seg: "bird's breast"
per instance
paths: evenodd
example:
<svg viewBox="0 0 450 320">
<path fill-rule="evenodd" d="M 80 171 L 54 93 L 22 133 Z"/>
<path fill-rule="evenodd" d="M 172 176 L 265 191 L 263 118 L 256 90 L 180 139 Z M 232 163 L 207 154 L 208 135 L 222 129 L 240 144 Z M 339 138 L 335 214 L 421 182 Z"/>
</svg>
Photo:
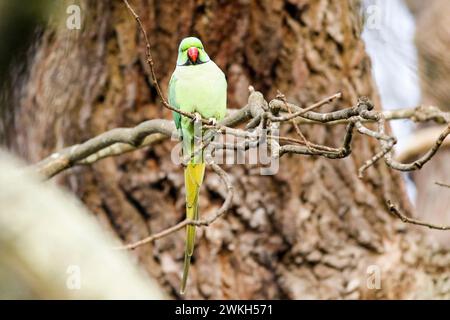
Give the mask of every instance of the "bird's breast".
<svg viewBox="0 0 450 320">
<path fill-rule="evenodd" d="M 214 64 L 210 62 L 199 65 L 189 66 L 180 66 L 176 73 L 177 77 L 175 88 L 175 94 L 180 106 L 183 111 L 200 113 L 205 118 L 209 118 L 213 117 L 219 119 L 224 117 L 226 110 L 226 96 L 227 84 L 223 72 Z"/>
</svg>

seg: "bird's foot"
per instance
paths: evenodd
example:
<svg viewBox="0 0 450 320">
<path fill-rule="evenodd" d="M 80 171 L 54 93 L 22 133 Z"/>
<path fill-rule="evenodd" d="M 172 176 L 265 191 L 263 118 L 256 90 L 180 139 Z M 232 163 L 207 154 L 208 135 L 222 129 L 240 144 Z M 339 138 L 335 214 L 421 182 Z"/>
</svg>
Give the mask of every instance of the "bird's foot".
<svg viewBox="0 0 450 320">
<path fill-rule="evenodd" d="M 198 123 L 202 121 L 202 117 L 199 113 L 195 112 L 194 115 L 194 120 L 193 118 L 194 123 Z"/>
<path fill-rule="evenodd" d="M 210 125 L 212 126 L 216 126 L 217 124 L 217 119 L 212 117 L 213 118 L 209 118 L 208 120 Z"/>
</svg>

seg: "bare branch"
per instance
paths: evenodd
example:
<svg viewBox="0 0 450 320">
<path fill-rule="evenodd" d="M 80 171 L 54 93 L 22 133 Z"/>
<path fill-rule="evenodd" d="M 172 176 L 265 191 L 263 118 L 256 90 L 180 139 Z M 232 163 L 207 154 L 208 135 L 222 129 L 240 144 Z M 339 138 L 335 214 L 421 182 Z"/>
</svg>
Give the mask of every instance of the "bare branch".
<svg viewBox="0 0 450 320">
<path fill-rule="evenodd" d="M 354 122 L 350 122 L 347 126 L 345 135 L 342 147 L 338 149 L 331 148 L 327 150 L 320 150 L 313 148 L 309 148 L 301 146 L 293 145 L 287 145 L 281 146 L 278 153 L 278 157 L 280 157 L 287 153 L 321 156 L 332 159 L 339 159 L 344 158 L 351 154 L 351 142 L 352 142 L 354 126 L 355 126 Z"/>
<path fill-rule="evenodd" d="M 148 136 L 142 141 L 142 143 L 137 146 L 133 146 L 129 144 L 123 143 L 116 143 L 97 152 L 91 155 L 84 159 L 77 162 L 76 164 L 83 165 L 89 165 L 94 163 L 104 158 L 115 156 L 127 153 L 133 151 L 137 149 L 142 148 L 156 144 L 165 140 L 169 137 L 161 133 L 156 133 Z"/>
<path fill-rule="evenodd" d="M 51 155 L 35 165 L 37 171 L 45 177 L 50 178 L 66 169 L 71 167 L 106 148 L 118 143 L 129 145 L 135 149 L 141 146 L 147 136 L 152 134 L 159 133 L 167 136 L 176 135 L 174 122 L 167 120 L 158 119 L 145 121 L 133 128 L 116 128 L 101 134 L 81 144 L 75 145 L 64 149 Z"/>
<path fill-rule="evenodd" d="M 101 134 L 83 143 L 71 146 L 53 154 L 36 164 L 33 169 L 45 177 L 50 178 L 63 171 L 76 165 L 83 164 L 91 164 L 106 157 L 114 156 L 140 148 L 162 140 L 164 136 L 179 139 L 178 134 L 172 121 L 160 119 L 156 119 L 143 122 L 133 128 L 116 128 Z M 265 103 L 264 99 L 261 93 L 254 90 L 250 93 L 248 105 L 232 113 L 220 122 L 215 128 L 226 130 L 237 130 L 227 127 L 230 125 L 237 125 L 264 112 L 261 106 Z M 236 132 L 246 132 L 242 130 Z"/>
<path fill-rule="evenodd" d="M 356 126 L 359 133 L 378 139 L 382 150 L 360 168 L 360 175 L 377 161 L 383 157 L 388 166 L 396 170 L 407 171 L 419 169 L 432 158 L 450 132 L 448 126 L 428 153 L 421 158 L 409 164 L 402 164 L 392 159 L 391 150 L 396 141 L 394 137 L 390 137 L 384 133 L 384 113 L 376 111 L 370 111 L 371 105 L 366 100 L 362 99 L 357 106 L 327 113 L 306 112 L 301 116 L 325 123 L 339 119 L 344 119 L 351 125 L 347 128 L 345 141 L 342 148 L 336 148 L 318 145 L 309 142 L 309 147 L 304 141 L 286 137 L 278 137 L 279 141 L 294 143 L 281 146 L 278 151 L 278 156 L 288 153 L 322 156 L 333 159 L 347 157 L 351 152 L 351 143 L 353 132 L 353 127 Z M 118 155 L 159 142 L 168 137 L 178 138 L 178 134 L 172 121 L 159 119 L 145 121 L 133 128 L 117 128 L 99 135 L 81 144 L 72 146 L 55 153 L 35 165 L 34 169 L 46 177 L 49 178 L 75 165 L 90 164 L 106 157 Z M 267 103 L 261 93 L 251 88 L 247 105 L 237 111 L 232 112 L 216 126 L 206 125 L 205 128 L 213 129 L 219 132 L 244 137 L 245 141 L 239 146 L 230 148 L 226 143 L 223 147 L 227 149 L 244 150 L 258 146 L 259 141 L 258 130 L 252 132 L 247 130 L 230 128 L 248 120 L 257 119 L 261 120 L 267 112 L 265 109 L 275 110 L 280 101 L 279 99 L 272 100 L 267 108 Z M 366 120 L 379 121 L 378 131 L 371 130 L 361 124 Z M 298 111 L 299 107 L 288 103 L 288 107 Z M 408 113 L 409 116 L 414 117 L 415 113 Z M 279 107 L 287 108 L 282 103 Z M 421 116 L 417 119 L 428 119 Z M 433 114 L 438 113 L 434 109 Z M 275 138 L 270 135 L 269 139 Z"/>
<path fill-rule="evenodd" d="M 271 117 L 270 121 L 277 122 L 283 122 L 291 120 L 303 115 L 304 115 L 310 111 L 317 108 L 322 106 L 332 101 L 341 97 L 342 95 L 341 93 L 337 93 L 324 99 L 306 108 L 284 117 Z M 290 111 L 292 106 L 291 105 L 286 103 L 286 101 L 281 100 L 281 101 L 287 109 L 289 111 Z M 275 107 L 275 104 L 271 105 Z M 296 107 L 297 110 L 300 107 Z"/>
<path fill-rule="evenodd" d="M 387 121 L 408 119 L 415 122 L 427 122 L 432 121 L 438 124 L 450 123 L 450 112 L 445 112 L 434 106 L 427 106 L 423 105 L 418 107 L 405 108 L 393 110 L 380 111 L 380 113 Z M 300 117 L 294 120 L 299 124 L 318 125 L 340 125 L 348 123 L 349 119 L 342 119 L 325 122 L 319 121 L 311 120 L 307 118 Z M 377 122 L 372 119 L 362 119 L 361 121 L 362 123 L 373 122 Z M 289 104 L 290 109 L 296 106 L 294 104 Z"/>
</svg>

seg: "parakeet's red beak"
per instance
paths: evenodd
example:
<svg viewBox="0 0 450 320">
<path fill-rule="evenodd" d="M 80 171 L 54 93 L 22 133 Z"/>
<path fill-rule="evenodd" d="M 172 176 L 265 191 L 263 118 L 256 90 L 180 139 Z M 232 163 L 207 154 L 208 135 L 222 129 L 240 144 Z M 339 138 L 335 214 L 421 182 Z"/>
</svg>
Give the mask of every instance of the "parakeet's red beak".
<svg viewBox="0 0 450 320">
<path fill-rule="evenodd" d="M 198 58 L 199 52 L 197 48 L 195 47 L 191 47 L 187 50 L 187 54 L 191 62 L 195 64 Z"/>
</svg>

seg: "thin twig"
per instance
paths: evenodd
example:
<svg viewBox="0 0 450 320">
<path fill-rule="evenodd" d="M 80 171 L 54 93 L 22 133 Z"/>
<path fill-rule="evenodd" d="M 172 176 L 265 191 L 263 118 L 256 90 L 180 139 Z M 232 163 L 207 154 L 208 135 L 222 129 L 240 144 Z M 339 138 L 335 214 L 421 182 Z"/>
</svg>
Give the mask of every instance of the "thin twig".
<svg viewBox="0 0 450 320">
<path fill-rule="evenodd" d="M 400 211 L 390 200 L 387 200 L 387 204 L 388 208 L 390 211 L 392 213 L 401 220 L 405 223 L 407 223 L 427 227 L 431 229 L 442 230 L 450 230 L 450 226 L 442 225 L 438 225 L 429 223 L 419 220 L 407 217 L 402 213 Z"/>
<path fill-rule="evenodd" d="M 173 226 L 155 234 L 149 236 L 136 242 L 113 248 L 119 250 L 131 250 L 143 245 L 147 244 L 167 236 L 183 228 L 188 225 L 193 225 L 201 227 L 206 227 L 210 225 L 223 215 L 231 207 L 234 194 L 234 190 L 230 179 L 228 174 L 215 163 L 208 163 L 213 170 L 220 178 L 224 184 L 227 190 L 227 194 L 224 201 L 222 205 L 214 214 L 207 218 L 200 220 L 194 221 L 196 220 L 186 219 Z"/>
<path fill-rule="evenodd" d="M 379 160 L 386 156 L 387 153 L 389 153 L 397 142 L 395 138 L 388 136 L 381 132 L 383 130 L 380 128 L 384 127 L 384 120 L 381 116 L 379 120 L 379 132 L 375 131 L 369 129 L 363 125 L 360 120 L 355 123 L 357 129 L 359 133 L 372 137 L 376 139 L 382 144 L 381 151 L 376 154 L 370 159 L 365 162 L 364 165 L 359 168 L 358 173 L 358 178 L 363 178 L 364 173 L 367 169 L 375 164 Z"/>
<path fill-rule="evenodd" d="M 447 184 L 439 182 L 435 182 L 436 185 L 447 188 L 450 188 L 450 184 Z"/>
<path fill-rule="evenodd" d="M 164 107 L 174 112 L 176 112 L 182 115 L 190 118 L 193 120 L 195 119 L 195 115 L 192 113 L 183 111 L 178 108 L 171 106 L 165 98 L 157 79 L 156 74 L 154 67 L 154 62 L 151 51 L 151 47 L 149 39 L 142 22 L 139 16 L 131 6 L 127 0 L 123 0 L 128 9 L 135 19 L 142 34 L 146 45 L 146 61 L 150 69 L 151 76 L 153 85 L 156 89 L 158 95 Z M 210 120 L 202 119 L 200 120 L 205 124 L 210 124 Z"/>
<path fill-rule="evenodd" d="M 303 133 L 301 131 L 298 125 L 295 121 L 295 119 L 291 119 L 290 121 L 294 127 L 295 130 L 298 136 L 299 136 L 303 143 L 302 144 L 306 145 L 309 149 L 310 147 L 310 145 Z M 282 100 L 287 109 L 289 114 L 292 115 L 292 111 L 290 107 L 288 106 L 287 101 L 285 95 L 278 91 L 276 98 Z"/>
<path fill-rule="evenodd" d="M 322 145 L 311 143 L 313 142 L 307 141 L 305 144 L 305 141 L 293 138 L 281 136 L 278 137 L 270 135 L 267 135 L 267 138 L 273 139 L 277 139 L 281 141 L 287 142 L 294 143 L 307 146 L 311 149 L 315 149 L 327 151 L 335 152 L 339 151 L 339 149 Z"/>
<path fill-rule="evenodd" d="M 138 241 L 125 245 L 115 247 L 112 249 L 121 250 L 132 250 L 138 247 L 152 242 L 159 239 L 167 236 L 183 228 L 188 225 L 196 225 L 200 222 L 198 221 L 194 221 L 189 219 L 185 219 L 179 223 L 158 233 L 152 235 Z"/>
</svg>

